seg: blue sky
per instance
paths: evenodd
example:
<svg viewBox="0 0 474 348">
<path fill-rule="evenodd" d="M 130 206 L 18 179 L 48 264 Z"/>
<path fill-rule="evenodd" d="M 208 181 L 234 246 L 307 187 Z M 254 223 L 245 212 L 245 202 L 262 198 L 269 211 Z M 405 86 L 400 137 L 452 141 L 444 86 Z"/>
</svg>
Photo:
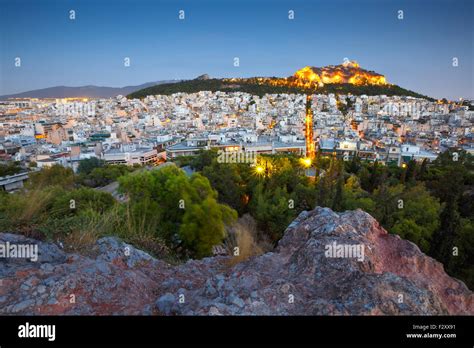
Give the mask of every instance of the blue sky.
<svg viewBox="0 0 474 348">
<path fill-rule="evenodd" d="M 473 1 L 467 0 L 331 0 L 320 1 L 312 0 L 107 0 L 0 0 L 0 95 L 59 85 L 75 86 L 84 85 L 125 86 L 160 80 L 193 78 L 206 72 L 214 77 L 249 76 L 288 76 L 305 65 L 320 66 L 341 63 L 345 57 L 359 62 L 361 67 L 384 74 L 390 82 L 435 97 L 460 98 L 474 98 L 474 54 Z M 76 10 L 76 19 L 72 21 L 68 18 L 70 9 Z M 288 20 L 288 10 L 295 10 L 295 20 Z M 15 57 L 21 57 L 22 67 L 14 67 Z M 240 57 L 240 67 L 233 67 L 233 57 Z M 178 13 L 181 9 L 185 11 L 185 20 L 178 20 Z M 397 19 L 397 10 L 404 10 L 404 20 Z M 131 67 L 124 67 L 123 59 L 130 57 Z M 459 67 L 452 67 L 453 56 L 458 58 Z"/>
</svg>

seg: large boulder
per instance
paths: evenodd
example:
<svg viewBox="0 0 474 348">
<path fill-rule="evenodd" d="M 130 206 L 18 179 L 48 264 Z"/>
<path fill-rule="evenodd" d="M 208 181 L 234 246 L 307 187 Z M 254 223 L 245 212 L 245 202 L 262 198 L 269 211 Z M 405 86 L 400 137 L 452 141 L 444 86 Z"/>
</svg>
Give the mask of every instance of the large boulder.
<svg viewBox="0 0 474 348">
<path fill-rule="evenodd" d="M 189 261 L 184 264 L 172 266 L 113 237 L 103 238 L 97 242 L 97 257 L 89 257 L 65 253 L 54 244 L 36 241 L 19 235 L 0 234 L 0 243 L 37 243 L 40 255 L 37 261 L 0 259 L 0 314 L 81 314 L 234 315 L 403 315 L 474 314 L 474 294 L 460 281 L 452 278 L 445 273 L 442 264 L 422 253 L 415 244 L 388 233 L 368 214 L 360 210 L 341 213 L 318 207 L 312 211 L 302 213 L 287 229 L 277 248 L 273 251 L 235 265 L 229 262 L 229 258 L 222 256 Z"/>
</svg>

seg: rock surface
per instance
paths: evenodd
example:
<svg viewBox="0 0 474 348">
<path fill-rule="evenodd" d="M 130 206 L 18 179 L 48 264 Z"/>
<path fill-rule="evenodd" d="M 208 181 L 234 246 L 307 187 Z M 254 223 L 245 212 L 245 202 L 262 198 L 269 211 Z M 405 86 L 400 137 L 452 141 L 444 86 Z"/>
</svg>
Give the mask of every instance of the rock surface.
<svg viewBox="0 0 474 348">
<path fill-rule="evenodd" d="M 287 229 L 284 236 L 274 251 L 231 266 L 227 257 L 216 257 L 190 261 L 178 266 L 170 265 L 114 238 L 102 238 L 97 242 L 98 256 L 94 258 L 65 253 L 54 244 L 41 242 L 18 235 L 0 233 L 0 243 L 21 244 L 37 243 L 40 255 L 36 262 L 22 259 L 0 258 L 0 315 L 48 315 L 52 314 L 85 315 L 127 314 L 158 315 L 405 315 L 474 314 L 474 295 L 462 282 L 450 277 L 444 272 L 442 264 L 423 254 L 415 244 L 388 233 L 368 214 L 359 210 L 337 214 L 326 208 L 317 208 L 312 211 L 302 213 Z M 326 246 L 335 242 L 339 245 L 362 246 L 364 251 L 363 257 L 326 257 Z"/>
</svg>

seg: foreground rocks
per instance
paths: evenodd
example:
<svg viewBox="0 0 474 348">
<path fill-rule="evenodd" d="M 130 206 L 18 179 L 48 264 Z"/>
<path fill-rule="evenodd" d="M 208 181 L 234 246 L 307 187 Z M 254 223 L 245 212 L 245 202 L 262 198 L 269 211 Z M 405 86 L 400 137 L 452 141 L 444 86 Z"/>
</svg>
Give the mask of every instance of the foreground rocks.
<svg viewBox="0 0 474 348">
<path fill-rule="evenodd" d="M 102 238 L 96 244 L 96 256 L 90 257 L 65 253 L 56 245 L 28 239 L 22 236 L 4 233 L 0 234 L 0 243 L 21 244 L 38 243 L 39 258 L 36 262 L 13 258 L 0 258 L 0 314 L 26 314 L 47 315 L 52 314 L 85 315 L 127 314 L 158 315 L 401 315 L 474 314 L 474 295 L 462 282 L 448 276 L 440 263 L 422 253 L 415 244 L 388 233 L 369 215 L 359 210 L 337 214 L 326 208 L 317 208 L 310 212 L 304 212 L 289 226 L 275 251 L 251 259 L 231 267 L 227 257 L 217 257 L 191 261 L 174 267 L 114 238 Z M 359 254 L 335 254 L 330 258 L 326 253 L 327 245 L 358 246 Z"/>
</svg>

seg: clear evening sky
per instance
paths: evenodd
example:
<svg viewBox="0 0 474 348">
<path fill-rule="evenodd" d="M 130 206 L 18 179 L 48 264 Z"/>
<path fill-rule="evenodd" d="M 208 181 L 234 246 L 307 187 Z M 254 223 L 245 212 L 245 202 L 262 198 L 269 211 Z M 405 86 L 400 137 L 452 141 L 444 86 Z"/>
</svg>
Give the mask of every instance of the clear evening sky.
<svg viewBox="0 0 474 348">
<path fill-rule="evenodd" d="M 361 67 L 384 74 L 389 82 L 437 98 L 474 98 L 474 27 L 474 1 L 470 0 L 327 0 L 323 1 L 299 0 L 113 0 L 0 0 L 0 95 L 60 85 L 72 86 L 89 85 L 116 86 L 134 85 L 152 81 L 175 79 L 188 79 L 206 73 L 214 77 L 289 76 L 304 65 L 321 66 L 341 63 L 345 57 L 358 61 Z M 295 10 L 295 20 L 288 20 L 288 10 Z M 233 57 L 240 57 L 240 67 L 233 67 Z M 76 11 L 76 20 L 70 20 L 68 14 L 71 9 Z M 124 57 L 130 57 L 131 67 L 124 67 Z M 185 20 L 180 20 L 177 14 L 181 10 L 185 10 Z M 15 57 L 21 57 L 21 67 L 15 67 Z M 399 10 L 403 10 L 404 20 L 397 19 Z M 458 67 L 453 67 L 453 57 L 458 59 Z"/>
</svg>

